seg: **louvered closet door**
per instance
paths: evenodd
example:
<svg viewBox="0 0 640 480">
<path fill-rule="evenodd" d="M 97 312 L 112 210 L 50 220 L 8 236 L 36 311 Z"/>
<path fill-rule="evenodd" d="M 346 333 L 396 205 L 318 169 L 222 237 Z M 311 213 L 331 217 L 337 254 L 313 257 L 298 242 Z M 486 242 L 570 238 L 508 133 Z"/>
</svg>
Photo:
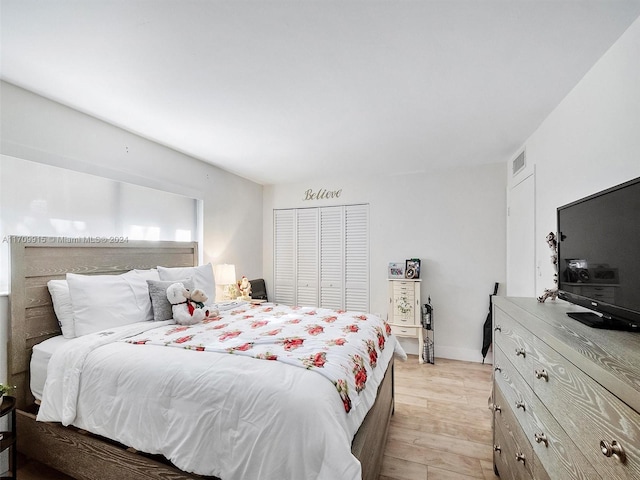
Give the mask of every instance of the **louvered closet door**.
<svg viewBox="0 0 640 480">
<path fill-rule="evenodd" d="M 276 302 L 291 305 L 321 306 L 321 307 L 369 312 L 369 228 L 368 205 L 355 205 L 304 209 L 274 210 L 274 289 Z"/>
<path fill-rule="evenodd" d="M 345 277 L 345 309 L 368 312 L 369 308 L 369 256 L 368 205 L 345 206 Z"/>
<path fill-rule="evenodd" d="M 295 249 L 295 218 L 296 210 L 274 210 L 274 290 L 275 302 L 287 305 L 295 305 L 295 264 L 296 260 Z"/>
<path fill-rule="evenodd" d="M 297 209 L 297 220 L 296 224 L 297 250 L 296 258 L 297 268 L 296 282 L 297 288 L 297 295 L 296 304 L 300 306 L 318 306 L 318 245 L 319 241 L 318 226 L 318 208 Z"/>
<path fill-rule="evenodd" d="M 344 308 L 344 290 L 343 286 L 344 270 L 344 250 L 343 207 L 328 207 L 320 209 L 320 306 L 325 308 L 340 309 Z"/>
</svg>

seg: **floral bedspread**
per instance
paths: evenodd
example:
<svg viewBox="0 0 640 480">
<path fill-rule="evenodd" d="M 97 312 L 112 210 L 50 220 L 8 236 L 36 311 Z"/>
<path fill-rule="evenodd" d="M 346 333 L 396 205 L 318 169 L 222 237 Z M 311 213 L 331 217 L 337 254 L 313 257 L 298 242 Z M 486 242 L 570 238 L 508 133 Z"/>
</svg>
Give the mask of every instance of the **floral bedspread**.
<svg viewBox="0 0 640 480">
<path fill-rule="evenodd" d="M 360 403 L 358 396 L 367 386 L 367 379 L 376 367 L 379 353 L 383 350 L 391 331 L 386 322 L 374 315 L 357 312 L 304 307 L 290 307 L 282 305 L 259 306 L 247 304 L 191 326 L 171 325 L 161 327 L 121 340 L 136 345 L 148 344 L 182 348 L 202 352 L 214 352 L 244 355 L 259 359 L 281 362 L 314 371 L 328 378 L 334 385 L 347 413 Z"/>
</svg>

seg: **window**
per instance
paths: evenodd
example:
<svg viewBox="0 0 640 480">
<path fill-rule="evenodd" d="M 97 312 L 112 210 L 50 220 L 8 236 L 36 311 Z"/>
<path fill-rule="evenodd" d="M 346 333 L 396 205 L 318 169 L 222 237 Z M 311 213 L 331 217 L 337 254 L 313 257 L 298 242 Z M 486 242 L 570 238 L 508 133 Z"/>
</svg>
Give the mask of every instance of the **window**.
<svg viewBox="0 0 640 480">
<path fill-rule="evenodd" d="M 25 236 L 49 236 L 66 237 L 70 240 L 81 242 L 91 238 L 123 237 L 130 240 L 158 240 L 193 241 L 198 239 L 198 200 L 167 192 L 111 180 L 101 177 L 2 155 L 0 166 L 0 276 L 0 291 L 8 291 L 9 277 L 9 245 L 7 239 L 9 235 Z"/>
</svg>

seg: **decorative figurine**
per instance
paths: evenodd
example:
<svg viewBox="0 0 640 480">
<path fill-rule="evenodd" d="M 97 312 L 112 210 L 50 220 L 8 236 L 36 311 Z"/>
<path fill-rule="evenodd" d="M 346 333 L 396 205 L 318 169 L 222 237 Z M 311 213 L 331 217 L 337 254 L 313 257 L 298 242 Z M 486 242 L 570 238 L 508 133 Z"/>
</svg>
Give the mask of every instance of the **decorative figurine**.
<svg viewBox="0 0 640 480">
<path fill-rule="evenodd" d="M 540 303 L 543 303 L 549 298 L 553 300 L 557 299 L 558 289 L 558 257 L 557 242 L 555 234 L 551 231 L 546 237 L 547 244 L 549 245 L 551 252 L 551 261 L 554 266 L 555 273 L 553 279 L 555 285 L 554 287 L 545 289 L 542 295 L 537 298 Z"/>
</svg>

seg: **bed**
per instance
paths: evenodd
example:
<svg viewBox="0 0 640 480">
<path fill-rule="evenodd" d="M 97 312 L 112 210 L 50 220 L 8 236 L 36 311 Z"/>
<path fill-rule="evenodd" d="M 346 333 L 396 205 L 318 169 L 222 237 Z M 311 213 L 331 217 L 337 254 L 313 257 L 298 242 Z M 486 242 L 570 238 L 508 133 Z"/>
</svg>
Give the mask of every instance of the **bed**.
<svg viewBox="0 0 640 480">
<path fill-rule="evenodd" d="M 78 478 L 95 479 L 147 478 L 182 479 L 203 477 L 182 471 L 161 455 L 137 452 L 127 444 L 90 434 L 74 426 L 64 427 L 60 422 L 35 422 L 37 410 L 30 387 L 29 365 L 33 346 L 51 338 L 59 336 L 60 332 L 46 285 L 49 280 L 64 278 L 66 273 L 119 274 L 135 269 L 149 269 L 159 265 L 170 267 L 185 267 L 197 265 L 197 244 L 180 242 L 70 243 L 64 239 L 50 238 L 31 239 L 27 242 L 12 237 L 11 246 L 11 329 L 9 347 L 9 369 L 10 381 L 17 386 L 16 395 L 19 407 L 18 418 L 18 450 L 28 456 Z M 361 477 L 366 480 L 377 479 L 384 448 L 389 421 L 393 410 L 393 356 L 382 373 L 375 401 L 353 437 L 351 453 L 361 463 Z M 251 366 L 275 363 L 246 358 L 238 358 L 248 370 Z M 178 349 L 155 347 L 164 349 L 162 356 L 178 355 Z M 117 348 L 153 348 L 155 346 L 142 347 L 118 345 Z M 225 446 L 218 446 L 224 452 Z"/>
</svg>

